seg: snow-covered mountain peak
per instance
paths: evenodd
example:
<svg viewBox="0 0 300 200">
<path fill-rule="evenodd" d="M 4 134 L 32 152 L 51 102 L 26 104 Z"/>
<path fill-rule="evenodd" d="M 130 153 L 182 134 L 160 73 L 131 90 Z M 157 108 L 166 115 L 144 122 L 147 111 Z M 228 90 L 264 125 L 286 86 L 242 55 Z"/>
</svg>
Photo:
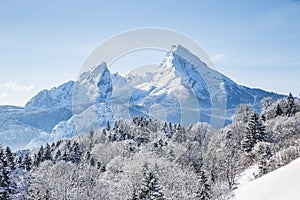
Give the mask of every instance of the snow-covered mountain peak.
<svg viewBox="0 0 300 200">
<path fill-rule="evenodd" d="M 197 97 L 208 100 L 210 98 L 205 77 L 208 71 L 213 71 L 207 67 L 205 63 L 204 63 L 196 56 L 184 47 L 180 45 L 173 45 L 169 51 L 164 58 L 162 63 L 158 69 L 157 73 L 153 80 L 155 82 L 159 82 L 167 86 L 168 89 L 173 88 L 175 92 L 179 86 L 184 86 L 188 89 L 192 91 Z"/>
<path fill-rule="evenodd" d="M 83 80 L 88 79 L 92 79 L 102 74 L 103 74 L 103 72 L 107 70 L 107 63 L 105 62 L 101 62 L 100 64 L 95 66 L 89 70 L 84 72 L 80 74 L 80 78 L 78 79 Z"/>
<path fill-rule="evenodd" d="M 171 58 L 172 57 L 179 57 L 183 59 L 187 62 L 195 66 L 203 67 L 207 67 L 207 65 L 199 58 L 193 53 L 181 45 L 179 44 L 177 45 L 173 45 L 167 55 L 168 56 Z"/>
<path fill-rule="evenodd" d="M 112 122 L 116 119 L 130 120 L 135 116 L 144 116 L 186 125 L 200 121 L 210 122 L 214 127 L 220 127 L 224 125 L 223 118 L 226 114 L 225 109 L 231 115 L 236 106 L 242 103 L 249 103 L 259 108 L 258 102 L 265 97 L 269 96 L 277 99 L 282 96 L 256 89 L 251 89 L 237 84 L 217 71 L 212 69 L 203 62 L 198 57 L 181 45 L 173 45 L 159 66 L 147 66 L 130 71 L 125 77 L 116 73 L 112 75 L 104 61 L 93 68 L 80 74 L 77 81 L 71 81 L 53 89 L 41 91 L 27 103 L 26 107 L 17 109 L 4 107 L 0 107 L 4 111 L 0 117 L 0 142 L 5 145 L 10 145 L 15 148 L 19 148 L 25 145 L 32 139 L 45 141 L 45 134 L 41 134 L 39 139 L 38 134 L 42 132 L 49 134 L 49 138 L 58 139 L 88 132 L 92 128 L 103 127 L 107 121 Z M 162 109 L 165 114 L 161 115 Z M 14 127 L 12 131 L 9 127 Z"/>
<path fill-rule="evenodd" d="M 72 102 L 72 89 L 74 85 L 74 81 L 70 81 L 68 82 L 63 84 L 57 87 L 53 87 L 52 89 L 48 90 L 43 90 L 36 95 L 28 102 L 27 102 L 25 107 L 26 109 L 37 108 L 44 108 L 49 109 L 50 107 L 54 108 L 55 107 L 67 107 L 71 106 Z"/>
<path fill-rule="evenodd" d="M 107 67 L 107 63 L 103 62 L 89 71 L 81 74 L 79 80 L 75 82 L 73 93 L 73 111 L 75 114 L 83 111 L 92 105 L 96 103 L 107 102 L 110 98 L 112 94 L 112 83 L 111 74 Z"/>
</svg>

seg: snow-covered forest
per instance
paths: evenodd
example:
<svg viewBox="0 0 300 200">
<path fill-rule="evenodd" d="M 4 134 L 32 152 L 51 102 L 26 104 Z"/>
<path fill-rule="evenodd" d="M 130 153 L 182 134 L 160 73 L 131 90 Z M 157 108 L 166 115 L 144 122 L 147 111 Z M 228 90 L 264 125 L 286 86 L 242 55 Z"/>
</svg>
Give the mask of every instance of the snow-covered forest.
<svg viewBox="0 0 300 200">
<path fill-rule="evenodd" d="M 30 151 L 26 150 L 14 152 L 8 147 L 1 147 L 0 154 L 0 199 L 112 199 L 136 200 L 141 199 L 188 199 L 233 199 L 235 189 L 239 188 L 238 179 L 239 175 L 250 167 L 257 166 L 258 170 L 253 176 L 257 178 L 289 163 L 300 156 L 300 101 L 291 95 L 275 102 L 269 97 L 262 100 L 262 111 L 256 111 L 249 105 L 243 104 L 238 107 L 232 123 L 220 130 L 214 130 L 209 124 L 199 122 L 188 127 L 176 124 L 138 117 L 133 118 L 131 122 L 117 120 L 113 125 L 108 121 L 105 128 L 69 139 L 63 139 Z"/>
</svg>

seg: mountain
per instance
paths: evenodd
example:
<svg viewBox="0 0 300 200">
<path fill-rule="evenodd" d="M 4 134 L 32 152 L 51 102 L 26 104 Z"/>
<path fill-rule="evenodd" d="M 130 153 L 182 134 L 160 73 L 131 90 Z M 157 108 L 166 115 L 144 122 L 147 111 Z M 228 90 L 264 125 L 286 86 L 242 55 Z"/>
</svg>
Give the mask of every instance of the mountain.
<svg viewBox="0 0 300 200">
<path fill-rule="evenodd" d="M 300 169 L 300 159 L 298 158 L 289 164 L 269 173 L 241 187 L 235 191 L 236 195 L 235 200 L 253 200 L 251 199 L 259 200 L 283 200 L 281 199 L 291 200 L 298 199 L 300 195 L 300 188 L 299 184 L 300 174 L 298 173 Z"/>
<path fill-rule="evenodd" d="M 54 127 L 58 122 L 68 120 L 72 115 L 72 90 L 74 83 L 72 80 L 56 88 L 56 86 L 50 90 L 44 90 L 40 92 L 35 96 L 27 103 L 25 107 L 7 106 L 0 106 L 0 142 L 2 145 L 6 145 L 10 146 L 14 149 L 24 148 L 32 139 L 38 137 L 41 132 L 50 133 Z"/>
<path fill-rule="evenodd" d="M 162 63 L 154 70 L 144 73 L 131 72 L 123 76 L 111 73 L 104 62 L 81 74 L 77 81 L 71 81 L 50 90 L 42 90 L 28 102 L 25 107 L 0 106 L 0 143 L 11 146 L 14 150 L 25 147 L 32 148 L 45 142 L 89 132 L 89 130 L 104 127 L 107 121 L 113 123 L 115 119 L 122 119 L 129 120 L 138 115 L 179 123 L 187 126 L 198 121 L 209 122 L 214 128 L 219 128 L 229 123 L 237 105 L 247 103 L 252 104 L 256 109 L 260 109 L 260 101 L 265 97 L 280 98 L 284 96 L 258 89 L 254 89 L 239 85 L 224 75 L 210 68 L 196 56 L 184 47 L 179 45 L 172 47 L 163 59 Z"/>
</svg>

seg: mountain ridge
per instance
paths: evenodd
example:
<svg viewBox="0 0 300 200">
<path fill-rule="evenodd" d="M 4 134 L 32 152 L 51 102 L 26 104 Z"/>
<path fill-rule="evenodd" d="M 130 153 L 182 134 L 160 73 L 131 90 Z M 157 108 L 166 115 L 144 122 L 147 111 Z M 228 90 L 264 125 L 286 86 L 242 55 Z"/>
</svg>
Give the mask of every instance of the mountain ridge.
<svg viewBox="0 0 300 200">
<path fill-rule="evenodd" d="M 108 120 L 113 123 L 115 119 L 123 118 L 128 120 L 137 115 L 142 115 L 176 123 L 180 122 L 186 126 L 190 123 L 194 123 L 198 121 L 212 122 L 214 120 L 224 124 L 229 123 L 228 118 L 232 116 L 236 106 L 243 103 L 249 103 L 258 110 L 260 100 L 265 97 L 271 97 L 275 99 L 282 98 L 283 96 L 256 88 L 254 89 L 239 85 L 226 76 L 209 67 L 196 56 L 184 47 L 178 45 L 172 47 L 156 70 L 145 75 L 129 74 L 122 76 L 116 73 L 112 75 L 104 61 L 89 71 L 82 73 L 77 81 L 70 81 L 49 90 L 44 90 L 32 97 L 25 107 L 0 106 L 2 124 L 0 129 L 1 143 L 8 144 L 14 148 L 34 147 L 41 143 L 88 132 L 91 128 L 96 129 L 103 127 Z M 20 141 L 16 138 L 21 138 L 25 140 L 16 146 L 15 141 Z"/>
</svg>

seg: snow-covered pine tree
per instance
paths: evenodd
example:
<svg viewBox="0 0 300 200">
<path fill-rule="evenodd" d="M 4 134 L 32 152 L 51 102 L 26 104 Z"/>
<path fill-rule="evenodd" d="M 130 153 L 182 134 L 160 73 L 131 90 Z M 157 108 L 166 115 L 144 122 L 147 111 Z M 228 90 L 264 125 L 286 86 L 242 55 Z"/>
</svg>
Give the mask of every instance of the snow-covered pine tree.
<svg viewBox="0 0 300 200">
<path fill-rule="evenodd" d="M 260 154 L 261 152 L 259 164 L 258 166 L 259 170 L 259 177 L 264 175 L 268 173 L 272 170 L 272 152 L 270 146 L 266 144 L 264 144 L 260 146 Z"/>
<path fill-rule="evenodd" d="M 70 158 L 72 162 L 77 164 L 78 165 L 80 163 L 82 155 L 82 150 L 81 150 L 78 142 L 74 142 L 72 146 L 72 149 L 70 153 L 71 153 Z"/>
<path fill-rule="evenodd" d="M 9 174 L 8 165 L 6 160 L 5 155 L 0 145 L 0 195 L 1 199 L 9 199 L 10 189 L 10 185 Z"/>
<path fill-rule="evenodd" d="M 259 119 L 259 118 L 255 111 L 254 111 L 251 115 L 247 125 L 245 134 L 244 138 L 242 142 L 242 146 L 245 152 L 249 153 L 250 152 L 251 152 L 255 144 L 260 141 L 265 141 L 266 139 L 265 132 L 265 128 L 263 124 L 261 119 Z"/>
<path fill-rule="evenodd" d="M 287 98 L 287 102 L 285 110 L 285 114 L 289 117 L 294 116 L 296 112 L 294 98 L 292 94 L 290 92 L 289 95 Z"/>
<path fill-rule="evenodd" d="M 38 154 L 35 155 L 34 160 L 34 164 L 37 168 L 40 164 L 40 163 L 44 161 L 44 149 L 42 145 L 39 150 Z"/>
<path fill-rule="evenodd" d="M 242 147 L 245 152 L 250 153 L 252 150 L 254 146 L 255 142 L 254 135 L 252 131 L 253 130 L 248 130 L 247 128 L 247 130 L 244 137 L 242 141 Z"/>
<path fill-rule="evenodd" d="M 258 142 L 264 142 L 268 139 L 265 131 L 265 128 L 263 120 L 260 118 L 258 118 L 256 124 L 256 129 L 257 127 L 256 131 L 255 140 L 256 144 Z"/>
<path fill-rule="evenodd" d="M 277 104 L 275 111 L 275 117 L 281 116 L 283 113 L 283 111 L 280 105 L 281 104 Z"/>
<path fill-rule="evenodd" d="M 16 165 L 15 162 L 15 156 L 12 152 L 10 148 L 10 147 L 7 146 L 5 149 L 5 158 L 7 162 L 7 164 L 10 169 L 10 170 L 14 170 L 16 166 L 14 165 Z"/>
<path fill-rule="evenodd" d="M 163 127 L 162 125 L 161 131 L 166 134 L 167 134 L 168 128 L 167 123 L 165 120 Z"/>
<path fill-rule="evenodd" d="M 111 128 L 109 120 L 106 122 L 106 130 L 109 131 L 111 130 Z"/>
<path fill-rule="evenodd" d="M 142 199 L 149 200 L 164 200 L 164 194 L 162 191 L 162 186 L 160 182 L 159 177 L 156 171 L 148 171 L 145 170 L 143 174 L 143 178 L 142 180 L 140 189 L 138 191 L 138 195 L 139 199 L 144 200 Z"/>
<path fill-rule="evenodd" d="M 199 174 L 199 187 L 197 191 L 196 192 L 196 198 L 202 200 L 207 200 L 211 199 L 211 186 L 208 181 L 208 179 L 204 171 L 202 169 Z"/>
<path fill-rule="evenodd" d="M 136 190 L 134 190 L 131 198 L 129 199 L 126 200 L 139 200 Z"/>
<path fill-rule="evenodd" d="M 53 160 L 51 153 L 51 148 L 49 144 L 47 142 L 46 147 L 44 151 L 44 157 L 43 155 L 44 160 Z"/>
<path fill-rule="evenodd" d="M 94 158 L 92 157 L 90 160 L 90 165 L 94 167 L 96 164 L 96 162 Z"/>
<path fill-rule="evenodd" d="M 91 129 L 89 133 L 88 138 L 90 139 L 89 150 L 90 152 L 92 148 L 93 148 L 94 144 L 94 137 L 95 133 L 93 129 Z"/>
<path fill-rule="evenodd" d="M 173 139 L 175 142 L 182 143 L 186 141 L 186 131 L 184 127 L 179 123 L 178 124 L 176 127 L 176 128 Z"/>
<path fill-rule="evenodd" d="M 70 161 L 70 158 L 67 152 L 65 151 L 62 156 L 62 160 L 66 162 Z"/>
<path fill-rule="evenodd" d="M 30 171 L 32 166 L 32 162 L 31 158 L 30 158 L 28 153 L 26 153 L 24 159 L 23 160 L 23 164 L 26 170 L 29 171 Z"/>
<path fill-rule="evenodd" d="M 56 153 L 54 158 L 55 162 L 57 162 L 61 160 L 62 160 L 61 152 L 59 148 Z"/>
</svg>

